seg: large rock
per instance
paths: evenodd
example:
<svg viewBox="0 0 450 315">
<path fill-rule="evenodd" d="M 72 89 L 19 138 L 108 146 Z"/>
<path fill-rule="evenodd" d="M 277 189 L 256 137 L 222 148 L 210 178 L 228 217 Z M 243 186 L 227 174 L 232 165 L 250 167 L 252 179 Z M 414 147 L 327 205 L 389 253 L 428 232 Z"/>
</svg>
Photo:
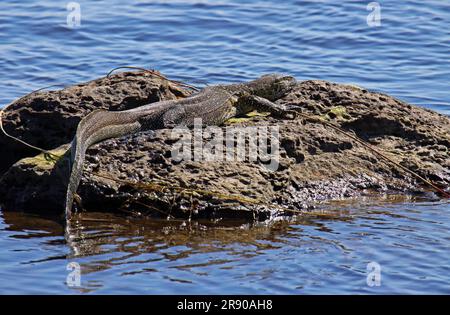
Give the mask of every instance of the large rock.
<svg viewBox="0 0 450 315">
<path fill-rule="evenodd" d="M 46 149 L 50 149 L 69 142 L 73 136 L 80 119 L 95 109 L 123 110 L 162 100 L 188 96 L 189 92 L 148 72 L 124 72 L 73 86 L 58 91 L 41 91 L 22 97 L 9 106 L 3 115 L 3 124 L 6 131 L 10 134 L 36 146 Z M 38 152 L 10 139 L 0 132 L 0 146 L 2 150 L 0 157 L 0 175 L 4 173 L 12 164 L 24 157 L 33 155 Z"/>
<path fill-rule="evenodd" d="M 309 122 L 299 117 L 293 120 L 278 120 L 272 117 L 254 116 L 245 121 L 235 120 L 231 126 L 279 126 L 280 152 L 279 167 L 274 171 L 259 162 L 241 161 L 175 161 L 170 153 L 177 139 L 170 130 L 149 131 L 117 139 L 110 139 L 94 146 L 88 151 L 83 179 L 78 190 L 85 210 L 130 211 L 159 216 L 189 217 L 265 219 L 276 214 L 289 214 L 293 211 L 282 212 L 284 206 L 295 211 L 303 211 L 324 200 L 346 198 L 366 193 L 391 192 L 415 193 L 424 188 L 414 178 L 386 162 L 346 136 L 320 123 Z M 301 106 L 305 113 L 313 114 L 334 123 L 366 140 L 393 160 L 444 187 L 450 183 L 450 119 L 446 116 L 402 102 L 384 94 L 371 92 L 355 86 L 336 84 L 323 81 L 304 81 L 297 84 L 290 94 L 276 102 Z M 6 209 L 61 211 L 68 174 L 64 158 L 55 164 L 41 156 L 24 159 L 15 164 L 0 180 L 0 199 Z M 57 149 L 62 153 L 68 146 Z"/>
</svg>

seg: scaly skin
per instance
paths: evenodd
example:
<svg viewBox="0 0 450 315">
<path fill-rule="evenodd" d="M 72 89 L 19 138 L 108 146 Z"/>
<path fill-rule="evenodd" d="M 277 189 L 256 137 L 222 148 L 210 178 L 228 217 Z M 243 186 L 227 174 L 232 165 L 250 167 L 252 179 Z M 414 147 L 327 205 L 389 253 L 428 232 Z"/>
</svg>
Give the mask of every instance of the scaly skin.
<svg viewBox="0 0 450 315">
<path fill-rule="evenodd" d="M 119 137 L 144 130 L 167 128 L 179 125 L 192 126 L 195 118 L 201 118 L 204 125 L 220 125 L 230 118 L 248 113 L 256 109 L 267 111 L 279 116 L 285 115 L 286 110 L 273 102 L 287 93 L 295 83 L 295 79 L 289 76 L 270 74 L 246 83 L 206 87 L 199 92 L 185 99 L 179 100 L 163 101 L 142 106 L 131 110 L 112 112 L 104 110 L 98 110 L 94 111 L 82 119 L 79 124 L 71 146 L 71 172 L 66 197 L 65 208 L 66 218 L 70 219 L 75 194 L 81 179 L 86 150 L 94 144 L 107 139 Z"/>
</svg>

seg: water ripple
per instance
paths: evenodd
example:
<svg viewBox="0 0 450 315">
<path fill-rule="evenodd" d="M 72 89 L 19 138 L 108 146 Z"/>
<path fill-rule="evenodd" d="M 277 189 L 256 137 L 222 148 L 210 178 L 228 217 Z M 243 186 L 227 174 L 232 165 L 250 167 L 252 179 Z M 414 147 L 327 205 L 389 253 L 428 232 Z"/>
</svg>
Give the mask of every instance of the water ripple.
<svg viewBox="0 0 450 315">
<path fill-rule="evenodd" d="M 390 94 L 414 104 L 450 114 L 449 78 L 450 74 L 450 3 L 443 1 L 382 1 L 382 26 L 368 28 L 366 3 L 353 1 L 245 1 L 241 0 L 137 1 L 110 1 L 106 4 L 81 0 L 81 27 L 71 28 L 66 25 L 67 10 L 64 3 L 56 4 L 52 1 L 14 1 L 0 2 L 0 68 L 2 75 L 0 86 L 0 107 L 30 91 L 53 84 L 72 84 L 102 76 L 116 66 L 133 65 L 158 69 L 173 78 L 201 84 L 245 81 L 268 72 L 289 73 L 300 79 L 322 79 L 355 84 Z M 69 247 L 64 243 L 62 227 L 54 220 L 20 214 L 0 213 L 0 293 L 116 293 L 125 290 L 129 293 L 421 293 L 449 293 L 450 282 L 448 265 L 450 217 L 449 205 L 425 202 L 393 204 L 376 202 L 368 205 L 338 206 L 350 213 L 333 219 L 316 217 L 269 226 L 217 227 L 186 226 L 180 223 L 127 221 L 122 218 L 107 217 L 105 222 L 80 222 L 76 236 Z M 82 288 L 70 289 L 65 284 L 67 262 L 79 262 L 82 267 Z M 367 262 L 377 261 L 383 269 L 382 287 L 366 286 Z"/>
</svg>

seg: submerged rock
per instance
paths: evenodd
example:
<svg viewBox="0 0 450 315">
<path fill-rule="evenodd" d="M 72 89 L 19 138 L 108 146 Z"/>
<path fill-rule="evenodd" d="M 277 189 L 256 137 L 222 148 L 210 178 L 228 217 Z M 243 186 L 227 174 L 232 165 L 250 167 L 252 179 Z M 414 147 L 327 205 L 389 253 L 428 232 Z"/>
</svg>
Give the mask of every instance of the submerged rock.
<svg viewBox="0 0 450 315">
<path fill-rule="evenodd" d="M 143 132 L 130 136 L 105 141 L 94 146 L 87 153 L 84 175 L 78 191 L 84 210 L 125 211 L 167 217 L 241 218 L 263 220 L 275 215 L 290 214 L 309 209 L 321 201 L 351 197 L 366 193 L 395 191 L 414 193 L 423 188 L 414 178 L 392 165 L 387 163 L 350 138 L 320 123 L 309 122 L 299 117 L 292 120 L 281 120 L 261 115 L 252 115 L 247 119 L 235 119 L 231 125 L 220 127 L 224 134 L 231 127 L 279 127 L 279 156 L 277 168 L 273 169 L 259 160 L 207 161 L 175 160 L 172 151 L 178 139 L 171 129 Z M 321 81 L 303 81 L 276 103 L 299 105 L 305 113 L 321 117 L 360 137 L 393 160 L 444 187 L 450 183 L 450 121 L 449 117 L 402 102 L 385 94 L 371 92 L 358 87 Z M 48 161 L 42 156 L 22 159 L 9 169 L 0 180 L 0 201 L 6 209 L 33 211 L 50 210 L 62 212 L 68 173 L 64 158 L 57 162 Z M 58 148 L 61 153 L 68 147 Z M 71 138 L 67 136 L 59 144 Z"/>
</svg>

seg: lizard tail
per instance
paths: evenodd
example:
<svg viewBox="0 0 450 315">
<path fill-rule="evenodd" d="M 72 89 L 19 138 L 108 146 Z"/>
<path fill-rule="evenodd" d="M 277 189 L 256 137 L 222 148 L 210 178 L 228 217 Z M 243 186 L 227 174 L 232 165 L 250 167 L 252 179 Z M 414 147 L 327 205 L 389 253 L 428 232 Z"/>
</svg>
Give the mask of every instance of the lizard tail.
<svg viewBox="0 0 450 315">
<path fill-rule="evenodd" d="M 65 201 L 65 214 L 68 221 L 71 217 L 74 197 L 81 179 L 82 175 L 86 151 L 92 145 L 106 139 L 123 136 L 137 132 L 141 129 L 141 125 L 136 114 L 124 111 L 122 112 L 112 112 L 100 109 L 92 112 L 81 120 L 77 128 L 76 134 L 72 141 L 71 146 L 70 176 L 67 189 Z"/>
</svg>

